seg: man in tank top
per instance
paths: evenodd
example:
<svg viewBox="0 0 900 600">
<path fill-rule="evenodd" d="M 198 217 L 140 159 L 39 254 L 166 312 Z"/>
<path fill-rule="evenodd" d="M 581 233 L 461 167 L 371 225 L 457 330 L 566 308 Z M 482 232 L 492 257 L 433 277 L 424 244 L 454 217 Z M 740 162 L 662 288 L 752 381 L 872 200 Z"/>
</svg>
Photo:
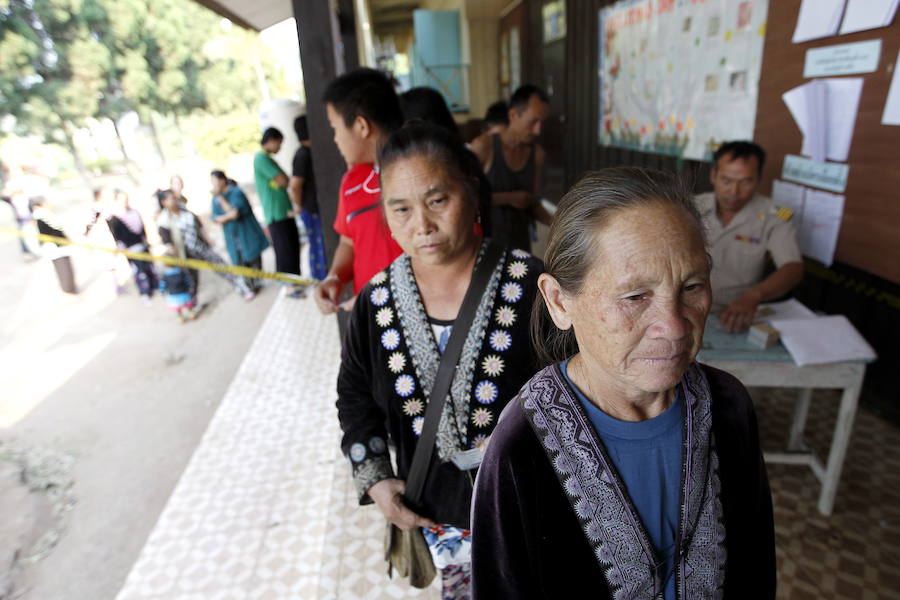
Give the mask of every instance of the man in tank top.
<svg viewBox="0 0 900 600">
<path fill-rule="evenodd" d="M 515 91 L 511 99 L 509 109 L 509 125 L 499 133 L 486 133 L 472 141 L 471 148 L 478 158 L 492 187 L 492 237 L 500 243 L 531 252 L 531 226 L 534 219 L 549 225 L 553 218 L 541 205 L 539 196 L 541 172 L 544 164 L 544 150 L 536 141 L 540 134 L 543 122 L 549 115 L 548 96 L 534 85 L 523 85 Z"/>
</svg>

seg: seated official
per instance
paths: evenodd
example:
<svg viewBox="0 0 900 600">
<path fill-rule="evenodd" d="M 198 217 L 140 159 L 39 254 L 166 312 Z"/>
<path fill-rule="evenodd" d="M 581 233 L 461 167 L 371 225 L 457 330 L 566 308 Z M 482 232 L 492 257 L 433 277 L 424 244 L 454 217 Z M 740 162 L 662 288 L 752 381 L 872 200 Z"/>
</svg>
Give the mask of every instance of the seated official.
<svg viewBox="0 0 900 600">
<path fill-rule="evenodd" d="M 738 141 L 723 144 L 714 155 L 714 164 L 710 177 L 715 191 L 698 195 L 695 200 L 706 228 L 712 261 L 713 313 L 718 313 L 721 324 L 729 332 L 746 330 L 752 323 L 757 306 L 762 302 L 776 299 L 788 293 L 803 279 L 803 264 L 790 208 L 775 206 L 770 199 L 757 193 L 766 152 L 755 143 Z M 769 256 L 777 269 L 766 278 L 765 272 Z"/>
</svg>

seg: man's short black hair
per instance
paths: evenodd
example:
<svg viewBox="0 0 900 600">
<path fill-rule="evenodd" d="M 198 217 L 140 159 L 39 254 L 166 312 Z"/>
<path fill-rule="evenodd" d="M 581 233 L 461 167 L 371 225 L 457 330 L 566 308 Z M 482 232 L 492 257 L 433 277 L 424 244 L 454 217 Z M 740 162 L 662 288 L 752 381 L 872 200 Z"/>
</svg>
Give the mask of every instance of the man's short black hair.
<svg viewBox="0 0 900 600">
<path fill-rule="evenodd" d="M 295 118 L 293 125 L 294 129 L 299 141 L 303 142 L 309 140 L 309 135 L 308 131 L 307 118 L 304 114 Z"/>
<path fill-rule="evenodd" d="M 536 95 L 543 103 L 549 103 L 549 96 L 540 88 L 531 84 L 524 84 L 515 90 L 510 100 L 510 108 L 514 108 L 520 113 L 526 109 L 531 98 Z"/>
<path fill-rule="evenodd" d="M 750 141 L 730 141 L 722 144 L 716 151 L 713 156 L 713 167 L 718 169 L 720 157 L 730 157 L 729 162 L 735 160 L 756 157 L 758 162 L 758 171 L 761 175 L 766 158 L 766 153 L 762 147 Z"/>
<path fill-rule="evenodd" d="M 402 124 L 403 119 L 398 99 L 393 86 L 389 79 L 378 71 L 368 68 L 357 68 L 342 75 L 330 82 L 323 96 L 323 101 L 331 106 L 343 119 L 346 126 L 351 127 L 357 117 L 363 117 L 387 135 Z"/>
<path fill-rule="evenodd" d="M 508 114 L 509 108 L 505 101 L 500 100 L 494 103 L 489 106 L 484 117 L 484 121 L 489 125 L 509 125 L 509 118 Z"/>
<path fill-rule="evenodd" d="M 260 144 L 263 145 L 272 140 L 283 140 L 284 137 L 281 131 L 274 127 L 268 127 L 263 133 Z"/>
</svg>

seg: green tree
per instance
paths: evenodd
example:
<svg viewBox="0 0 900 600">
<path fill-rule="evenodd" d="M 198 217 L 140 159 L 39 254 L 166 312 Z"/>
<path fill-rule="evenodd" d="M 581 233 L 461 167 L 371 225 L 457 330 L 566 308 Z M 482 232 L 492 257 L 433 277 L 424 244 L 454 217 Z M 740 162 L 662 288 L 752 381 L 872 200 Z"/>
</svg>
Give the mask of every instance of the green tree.
<svg viewBox="0 0 900 600">
<path fill-rule="evenodd" d="M 6 113 L 14 117 L 18 131 L 42 134 L 47 141 L 63 144 L 71 153 L 77 169 L 89 185 L 91 181 L 74 141 L 74 131 L 86 118 L 96 114 L 100 95 L 104 85 L 104 63 L 108 58 L 108 51 L 91 33 L 80 15 L 82 0 L 7 0 L 0 8 L 0 101 Z"/>
</svg>

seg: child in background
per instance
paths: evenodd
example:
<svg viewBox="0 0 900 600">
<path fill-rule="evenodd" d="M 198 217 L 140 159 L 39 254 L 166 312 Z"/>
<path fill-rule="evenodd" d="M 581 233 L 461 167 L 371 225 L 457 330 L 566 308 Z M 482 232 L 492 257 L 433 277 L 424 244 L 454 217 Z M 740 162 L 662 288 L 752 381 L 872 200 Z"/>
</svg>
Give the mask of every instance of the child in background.
<svg viewBox="0 0 900 600">
<path fill-rule="evenodd" d="M 165 265 L 159 283 L 159 291 L 165 295 L 167 308 L 176 312 L 182 323 L 196 318 L 198 313 L 195 308 L 196 300 L 191 291 L 193 286 L 191 277 L 186 269 L 171 265 Z M 168 246 L 165 252 L 165 256 L 175 257 L 175 250 Z"/>
</svg>

